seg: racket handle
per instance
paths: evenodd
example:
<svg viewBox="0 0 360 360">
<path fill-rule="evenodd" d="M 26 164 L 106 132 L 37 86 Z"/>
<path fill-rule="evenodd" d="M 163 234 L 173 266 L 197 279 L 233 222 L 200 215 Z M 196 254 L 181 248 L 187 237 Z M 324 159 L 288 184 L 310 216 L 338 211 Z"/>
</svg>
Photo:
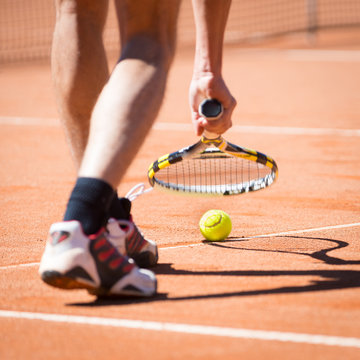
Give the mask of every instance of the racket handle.
<svg viewBox="0 0 360 360">
<path fill-rule="evenodd" d="M 199 114 L 204 117 L 208 120 L 215 120 L 219 118 L 222 114 L 223 112 L 223 107 L 222 105 L 218 100 L 214 99 L 204 99 L 199 106 Z M 208 139 L 214 139 L 220 136 L 218 135 L 220 134 L 213 133 L 206 130 L 205 130 L 203 135 Z"/>
</svg>

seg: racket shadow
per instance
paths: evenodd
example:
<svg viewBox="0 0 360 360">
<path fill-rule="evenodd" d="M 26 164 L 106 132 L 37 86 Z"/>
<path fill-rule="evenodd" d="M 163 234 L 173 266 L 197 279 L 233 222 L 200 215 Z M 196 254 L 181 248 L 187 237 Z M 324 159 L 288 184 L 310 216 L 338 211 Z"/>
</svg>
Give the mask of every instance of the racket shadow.
<svg viewBox="0 0 360 360">
<path fill-rule="evenodd" d="M 312 258 L 323 262 L 330 265 L 360 265 L 360 260 L 346 260 L 339 257 L 329 255 L 330 252 L 348 247 L 349 243 L 339 240 L 328 238 L 317 237 L 299 236 L 282 236 L 276 236 L 276 238 L 284 238 L 301 240 L 314 240 L 320 242 L 329 242 L 335 244 L 335 246 L 328 247 L 312 252 L 291 251 L 287 250 L 281 250 L 250 248 L 241 247 L 235 246 L 231 246 L 230 243 L 245 241 L 249 242 L 249 239 L 245 239 L 233 237 L 229 237 L 228 239 L 221 242 L 216 242 L 204 241 L 205 244 L 212 246 L 236 250 L 248 251 L 267 252 L 276 253 L 293 254 L 307 256 Z M 260 239 L 271 239 L 269 238 L 263 237 Z M 255 238 L 252 240 L 256 240 L 261 238 Z"/>
</svg>

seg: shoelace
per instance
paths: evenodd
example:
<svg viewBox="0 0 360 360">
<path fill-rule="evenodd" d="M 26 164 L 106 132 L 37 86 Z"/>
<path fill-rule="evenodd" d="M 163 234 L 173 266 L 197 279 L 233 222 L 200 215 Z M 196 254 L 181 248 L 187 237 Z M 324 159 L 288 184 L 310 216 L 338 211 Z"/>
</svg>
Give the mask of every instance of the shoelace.
<svg viewBox="0 0 360 360">
<path fill-rule="evenodd" d="M 119 224 L 121 231 L 124 233 L 122 234 L 116 234 L 116 236 L 111 235 L 111 234 L 109 231 L 107 236 L 114 241 L 115 239 L 115 241 L 118 239 L 127 238 L 133 233 L 134 233 L 135 228 L 134 224 L 130 221 L 121 219 L 114 219 L 109 221 L 116 222 L 118 226 Z"/>
<path fill-rule="evenodd" d="M 135 199 L 143 194 L 147 193 L 153 190 L 153 188 L 151 187 L 147 189 L 145 189 L 145 187 L 144 183 L 140 183 L 136 185 L 124 196 L 130 200 L 130 201 L 134 201 Z"/>
</svg>

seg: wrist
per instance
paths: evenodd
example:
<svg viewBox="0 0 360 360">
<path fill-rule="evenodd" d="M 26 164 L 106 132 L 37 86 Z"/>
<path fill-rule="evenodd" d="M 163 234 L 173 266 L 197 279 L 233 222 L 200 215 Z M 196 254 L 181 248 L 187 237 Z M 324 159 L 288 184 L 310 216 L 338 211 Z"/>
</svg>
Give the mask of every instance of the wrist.
<svg viewBox="0 0 360 360">
<path fill-rule="evenodd" d="M 211 46 L 206 46 L 206 43 L 202 42 L 202 46 L 199 45 L 200 43 L 197 44 L 195 52 L 194 67 L 194 72 L 203 73 L 210 73 L 220 75 L 222 70 L 222 51 L 221 47 L 216 47 L 216 49 L 211 49 Z"/>
<path fill-rule="evenodd" d="M 207 57 L 205 56 L 202 57 L 200 56 L 195 58 L 194 64 L 193 75 L 193 79 L 199 79 L 205 77 L 209 77 L 214 78 L 223 76 L 222 75 L 222 64 L 221 60 L 213 61 Z"/>
</svg>

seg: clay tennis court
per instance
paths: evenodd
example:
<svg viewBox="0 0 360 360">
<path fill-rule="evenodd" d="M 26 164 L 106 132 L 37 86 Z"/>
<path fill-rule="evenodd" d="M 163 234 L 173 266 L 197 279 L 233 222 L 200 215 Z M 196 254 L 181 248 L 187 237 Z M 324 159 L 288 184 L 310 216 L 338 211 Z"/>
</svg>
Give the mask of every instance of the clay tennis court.
<svg viewBox="0 0 360 360">
<path fill-rule="evenodd" d="M 153 190 L 133 201 L 133 217 L 146 236 L 157 241 L 159 248 L 159 265 L 154 269 L 158 279 L 158 295 L 149 299 L 129 299 L 98 300 L 84 291 L 62 291 L 43 284 L 37 272 L 50 225 L 61 219 L 76 175 L 56 110 L 48 62 L 37 62 L 2 64 L 0 70 L 0 255 L 0 359 L 282 359 L 359 359 L 360 353 L 360 142 L 360 31 L 354 29 L 329 32 L 319 36 L 316 44 L 275 42 L 268 46 L 226 46 L 224 62 L 224 76 L 238 101 L 233 128 L 225 135 L 229 141 L 264 152 L 276 159 L 279 169 L 279 180 L 268 189 L 250 194 L 224 198 L 203 198 L 174 195 Z M 119 191 L 122 195 L 139 183 L 147 183 L 146 172 L 149 164 L 161 155 L 193 143 L 197 140 L 191 129 L 187 95 L 192 70 L 193 48 L 180 48 L 173 66 L 162 110 L 149 136 L 126 175 Z M 204 211 L 218 207 L 231 215 L 234 229 L 227 241 L 213 243 L 204 242 L 197 225 Z"/>
</svg>

